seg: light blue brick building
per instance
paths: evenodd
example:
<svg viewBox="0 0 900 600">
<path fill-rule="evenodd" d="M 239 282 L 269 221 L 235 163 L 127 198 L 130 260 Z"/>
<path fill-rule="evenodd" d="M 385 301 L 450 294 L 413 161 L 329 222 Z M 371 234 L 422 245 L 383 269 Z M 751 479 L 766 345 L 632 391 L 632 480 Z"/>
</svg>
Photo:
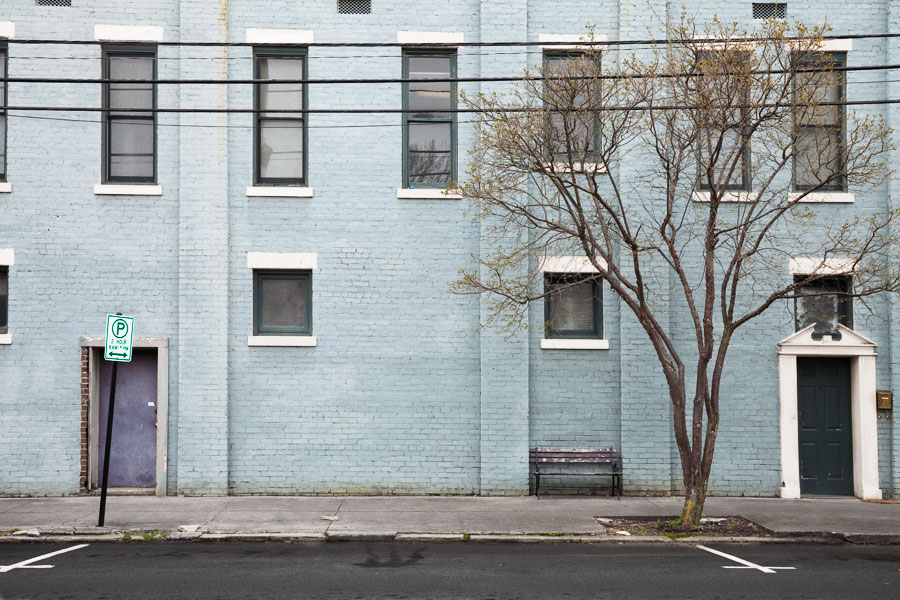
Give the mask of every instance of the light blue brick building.
<svg viewBox="0 0 900 600">
<path fill-rule="evenodd" d="M 459 46 L 433 62 L 408 62 L 402 44 L 577 40 L 589 25 L 609 40 L 645 39 L 658 30 L 643 1 L 460 0 L 429 6 L 405 0 L 202 1 L 158 0 L 5 0 L 0 6 L 0 53 L 10 78 L 100 78 L 117 72 L 155 75 L 161 83 L 110 90 L 98 83 L 10 82 L 5 92 L 8 106 L 117 107 L 119 112 L 10 110 L 1 114 L 0 241 L 0 495 L 70 495 L 98 486 L 109 372 L 101 356 L 107 314 L 118 311 L 135 318 L 136 361 L 120 371 L 121 404 L 117 404 L 118 486 L 150 489 L 159 494 L 527 494 L 529 447 L 615 447 L 623 454 L 626 494 L 671 494 L 681 487 L 681 471 L 672 433 L 671 406 L 649 342 L 631 314 L 608 292 L 602 302 L 602 334 L 589 349 L 554 348 L 543 340 L 544 306 L 531 307 L 529 333 L 515 336 L 480 327 L 488 299 L 447 293 L 448 286 L 486 244 L 486 232 L 463 199 L 443 195 L 405 156 L 410 143 L 435 160 L 436 169 L 462 176 L 475 132 L 465 113 L 447 126 L 435 104 L 424 121 L 405 125 L 402 113 L 311 112 L 300 122 L 233 112 L 143 112 L 141 108 L 212 109 L 281 108 L 296 101 L 313 110 L 400 109 L 405 97 L 401 83 L 309 84 L 305 94 L 290 86 L 259 92 L 251 85 L 172 84 L 162 80 L 246 79 L 304 74 L 311 79 L 394 79 L 417 69 L 454 69 L 459 78 L 517 75 L 542 61 L 541 45 L 502 47 Z M 795 329 L 781 306 L 741 333 L 731 351 L 711 494 L 787 497 L 800 494 L 796 426 L 797 356 L 817 355 L 806 338 L 788 339 Z M 849 333 L 823 353 L 848 358 L 853 424 L 854 494 L 871 497 L 900 495 L 900 427 L 890 410 L 875 410 L 875 390 L 900 390 L 900 327 L 896 305 L 881 303 L 871 316 L 858 314 Z M 832 25 L 836 34 L 900 32 L 900 1 L 869 2 L 850 12 L 841 1 L 787 1 L 787 17 Z M 900 98 L 900 85 L 888 70 L 848 73 L 847 93 L 854 99 Z M 900 40 L 855 39 L 841 47 L 849 64 L 898 64 Z M 687 2 L 688 13 L 754 25 L 752 2 Z M 837 209 L 893 205 L 900 195 L 897 182 Z M 502 88 L 504 83 L 462 82 L 467 93 Z M 900 127 L 896 104 L 871 107 Z M 284 165 L 262 155 L 265 145 L 287 157 Z M 383 46 L 326 46 L 323 42 L 389 43 Z M 301 145 L 284 140 L 291 129 L 306 132 Z M 672 335 L 686 324 L 673 309 Z M 84 41 L 79 44 L 28 43 L 24 40 Z M 456 150 L 441 156 L 445 133 Z M 212 42 L 232 45 L 178 45 L 170 42 Z"/>
</svg>

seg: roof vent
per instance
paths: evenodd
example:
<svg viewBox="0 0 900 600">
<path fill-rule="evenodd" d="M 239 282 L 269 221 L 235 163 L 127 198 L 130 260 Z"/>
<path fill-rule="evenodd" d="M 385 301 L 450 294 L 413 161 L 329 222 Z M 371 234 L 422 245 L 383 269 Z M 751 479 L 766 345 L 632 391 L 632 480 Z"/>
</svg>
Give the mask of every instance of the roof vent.
<svg viewBox="0 0 900 600">
<path fill-rule="evenodd" d="M 786 19 L 786 3 L 752 3 L 752 15 L 754 19 L 768 19 L 772 18 L 781 19 Z"/>
<path fill-rule="evenodd" d="M 38 6 L 68 7 L 72 7 L 72 0 L 35 0 L 35 4 Z"/>
<path fill-rule="evenodd" d="M 340 14 L 371 14 L 371 0 L 338 0 L 337 5 L 337 12 Z"/>
</svg>

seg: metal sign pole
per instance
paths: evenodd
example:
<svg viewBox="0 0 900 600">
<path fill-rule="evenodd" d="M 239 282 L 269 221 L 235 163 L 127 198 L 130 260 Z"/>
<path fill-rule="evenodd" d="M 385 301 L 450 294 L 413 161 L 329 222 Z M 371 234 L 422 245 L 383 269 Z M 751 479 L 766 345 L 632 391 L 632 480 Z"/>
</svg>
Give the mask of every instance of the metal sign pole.
<svg viewBox="0 0 900 600">
<path fill-rule="evenodd" d="M 107 422 L 103 471 L 101 495 L 98 523 L 98 527 L 102 527 L 104 524 L 106 503 L 108 487 L 108 482 L 111 447 L 111 442 L 113 429 L 114 409 L 116 386 L 118 362 L 113 362 L 112 369 L 110 387 Z"/>
</svg>

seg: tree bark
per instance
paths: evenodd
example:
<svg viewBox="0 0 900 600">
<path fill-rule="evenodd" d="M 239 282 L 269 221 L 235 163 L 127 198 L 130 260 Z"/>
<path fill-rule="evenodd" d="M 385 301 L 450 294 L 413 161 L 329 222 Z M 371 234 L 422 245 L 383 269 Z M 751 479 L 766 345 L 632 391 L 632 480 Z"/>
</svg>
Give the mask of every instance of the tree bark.
<svg viewBox="0 0 900 600">
<path fill-rule="evenodd" d="M 706 497 L 706 486 L 704 482 L 696 481 L 685 489 L 685 500 L 682 513 L 682 525 L 699 525 L 700 519 L 702 515 Z"/>
</svg>

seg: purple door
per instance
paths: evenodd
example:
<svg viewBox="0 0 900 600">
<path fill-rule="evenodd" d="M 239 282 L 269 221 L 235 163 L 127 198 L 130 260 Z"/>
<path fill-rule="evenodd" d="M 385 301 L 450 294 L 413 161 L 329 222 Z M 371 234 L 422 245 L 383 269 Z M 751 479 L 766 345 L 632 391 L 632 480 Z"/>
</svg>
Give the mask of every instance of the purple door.
<svg viewBox="0 0 900 600">
<path fill-rule="evenodd" d="M 131 363 L 120 362 L 118 367 L 109 479 L 109 487 L 152 487 L 156 486 L 157 354 L 156 349 L 134 349 Z M 113 363 L 101 358 L 99 378 L 100 383 L 98 480 L 96 484 L 99 488 L 103 475 L 110 381 Z"/>
</svg>

